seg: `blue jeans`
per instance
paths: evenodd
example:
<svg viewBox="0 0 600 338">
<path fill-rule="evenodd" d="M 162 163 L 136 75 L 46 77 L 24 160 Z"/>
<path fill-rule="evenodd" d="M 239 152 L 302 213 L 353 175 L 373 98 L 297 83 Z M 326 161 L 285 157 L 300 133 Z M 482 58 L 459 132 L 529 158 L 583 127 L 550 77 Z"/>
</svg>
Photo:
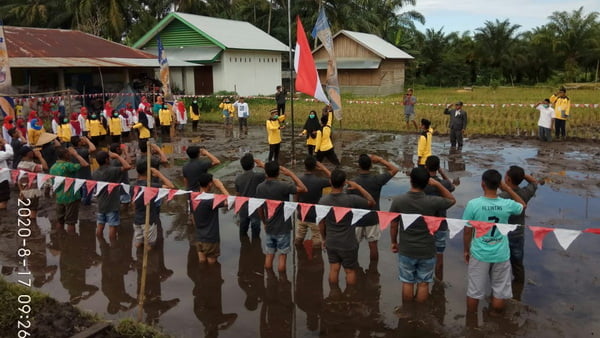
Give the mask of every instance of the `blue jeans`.
<svg viewBox="0 0 600 338">
<path fill-rule="evenodd" d="M 274 235 L 266 234 L 265 250 L 265 254 L 275 254 L 277 251 L 281 254 L 288 254 L 290 251 L 291 235 L 288 231 L 287 233 Z"/>
<path fill-rule="evenodd" d="M 552 136 L 551 129 L 539 126 L 538 125 L 539 130 L 538 132 L 538 136 L 541 141 L 549 142 L 552 140 Z"/>
<path fill-rule="evenodd" d="M 429 283 L 433 282 L 433 277 L 436 259 L 435 257 L 427 259 L 418 259 L 398 254 L 399 266 L 399 279 L 405 283 Z"/>
<path fill-rule="evenodd" d="M 516 282 L 524 282 L 524 267 L 523 263 L 524 255 L 524 239 L 525 235 L 524 226 L 520 225 L 514 230 L 508 233 L 509 246 L 510 250 L 510 260 L 515 283 Z"/>
</svg>

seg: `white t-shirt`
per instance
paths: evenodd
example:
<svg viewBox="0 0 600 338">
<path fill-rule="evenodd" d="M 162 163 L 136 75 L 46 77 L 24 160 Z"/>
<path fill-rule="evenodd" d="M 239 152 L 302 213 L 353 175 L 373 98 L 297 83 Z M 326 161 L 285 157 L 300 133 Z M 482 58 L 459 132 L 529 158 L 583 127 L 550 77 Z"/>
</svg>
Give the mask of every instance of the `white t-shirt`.
<svg viewBox="0 0 600 338">
<path fill-rule="evenodd" d="M 535 109 L 539 110 L 540 114 L 538 122 L 538 126 L 550 129 L 552 126 L 552 121 L 555 115 L 555 113 L 554 109 L 549 106 L 548 108 L 547 108 L 542 105 L 538 105 Z"/>
<path fill-rule="evenodd" d="M 232 105 L 236 108 L 238 115 L 239 118 L 245 118 L 249 117 L 249 107 L 247 103 L 246 102 L 242 103 L 237 101 Z"/>
</svg>

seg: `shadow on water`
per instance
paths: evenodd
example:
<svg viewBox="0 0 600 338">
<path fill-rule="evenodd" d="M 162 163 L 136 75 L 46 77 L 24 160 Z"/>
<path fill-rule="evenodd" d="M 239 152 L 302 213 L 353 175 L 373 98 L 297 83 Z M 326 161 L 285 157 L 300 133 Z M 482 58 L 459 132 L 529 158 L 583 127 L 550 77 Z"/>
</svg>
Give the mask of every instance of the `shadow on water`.
<svg viewBox="0 0 600 338">
<path fill-rule="evenodd" d="M 578 336 L 596 334 L 600 328 L 600 313 L 596 305 L 600 300 L 600 272 L 597 264 L 600 248 L 594 235 L 582 233 L 565 252 L 551 233 L 545 238 L 542 251 L 535 247 L 530 230 L 525 233 L 525 283 L 514 288 L 517 300 L 511 301 L 503 318 L 488 317 L 483 302 L 474 328 L 467 328 L 465 315 L 466 267 L 463 262 L 461 234 L 448 241 L 445 257 L 445 281 L 432 284 L 430 301 L 407 316 L 397 316 L 395 310 L 402 305 L 396 258 L 389 250 L 389 230 L 383 231 L 379 246 L 380 258 L 377 266 L 369 263 L 367 244 L 362 241 L 359 252 L 360 269 L 356 288 L 349 290 L 343 281 L 338 287 L 327 284 L 329 267 L 326 254 L 318 248 L 299 246 L 288 256 L 287 272 L 267 273 L 263 270 L 264 255 L 261 250 L 265 238 L 239 238 L 236 219 L 232 210 L 220 213 L 221 235 L 221 255 L 216 266 L 201 266 L 197 259 L 185 196 L 176 196 L 172 201 L 163 203 L 157 244 L 149 253 L 144 310 L 144 322 L 157 325 L 176 337 L 398 337 Z M 460 218 L 468 200 L 481 194 L 480 175 L 485 169 L 495 168 L 503 172 L 511 165 L 520 165 L 536 177 L 547 179 L 527 208 L 526 224 L 576 229 L 580 230 L 600 224 L 598 173 L 600 165 L 594 145 L 563 143 L 541 144 L 536 141 L 483 139 L 469 140 L 461 151 L 450 149 L 446 138 L 434 137 L 433 152 L 441 158 L 443 170 L 459 185 L 455 192 L 458 203 L 448 211 L 448 217 Z M 122 209 L 122 225 L 115 243 L 95 236 L 95 206 L 81 208 L 79 225 L 73 229 L 53 230 L 48 219 L 54 206 L 48 199 L 31 227 L 29 268 L 34 276 L 34 288 L 109 319 L 136 317 L 142 250 L 132 246 L 132 210 Z M 162 145 L 172 164 L 161 171 L 181 185 L 181 168 L 187 147 L 192 144 L 203 144 L 224 163 L 214 172 L 232 193 L 234 177 L 240 172 L 239 157 L 249 150 L 264 161 L 267 152 L 264 131 L 253 126 L 247 135 L 223 131 L 220 126 L 213 126 L 190 138 L 178 138 Z M 381 196 L 381 210 L 388 210 L 393 196 L 406 192 L 410 186 L 406 173 L 416 161 L 416 135 L 346 131 L 336 131 L 336 149 L 350 178 L 357 174 L 356 161 L 359 153 L 377 153 L 401 167 L 402 171 L 384 187 Z M 17 281 L 16 271 L 22 271 L 16 256 L 17 238 L 14 214 L 0 210 L 0 263 L 6 279 Z M 285 132 L 280 161 L 300 173 L 302 167 L 291 163 L 290 133 Z M 299 138 L 295 149 L 298 163 L 304 158 L 303 139 Z M 14 198 L 8 208 L 15 208 Z"/>
</svg>

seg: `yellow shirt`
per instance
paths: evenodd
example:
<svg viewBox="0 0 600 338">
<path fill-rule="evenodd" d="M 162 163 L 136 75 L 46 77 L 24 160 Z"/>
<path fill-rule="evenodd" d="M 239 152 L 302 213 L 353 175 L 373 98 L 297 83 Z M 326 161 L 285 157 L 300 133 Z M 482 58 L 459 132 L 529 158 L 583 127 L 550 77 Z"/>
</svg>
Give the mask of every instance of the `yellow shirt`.
<svg viewBox="0 0 600 338">
<path fill-rule="evenodd" d="M 88 129 L 90 137 L 100 136 L 104 134 L 101 133 L 104 128 L 99 120 L 87 120 Z"/>
<path fill-rule="evenodd" d="M 331 126 L 333 114 L 331 111 L 328 115 L 328 121 L 327 125 L 322 128 L 323 129 L 317 132 L 315 152 L 322 151 L 327 151 L 333 148 L 333 143 L 331 139 Z"/>
<path fill-rule="evenodd" d="M 219 108 L 221 109 L 225 116 L 225 110 L 227 110 L 227 115 L 229 115 L 235 111 L 233 104 L 229 103 L 225 103 L 223 102 L 219 104 Z"/>
<path fill-rule="evenodd" d="M 267 120 L 266 122 L 266 126 L 268 138 L 268 143 L 271 144 L 276 144 L 281 143 L 280 125 L 279 120 Z"/>
<path fill-rule="evenodd" d="M 199 114 L 195 114 L 191 106 L 190 106 L 189 110 L 189 114 L 192 121 L 198 121 L 200 117 L 200 115 Z"/>
<path fill-rule="evenodd" d="M 161 126 L 170 126 L 172 122 L 172 114 L 170 110 L 168 109 L 161 109 L 159 112 L 159 117 Z"/>
<path fill-rule="evenodd" d="M 99 125 L 99 131 L 101 136 L 107 134 L 107 132 L 106 128 L 105 128 L 103 123 L 100 121 L 98 121 Z"/>
<path fill-rule="evenodd" d="M 37 142 L 42 133 L 45 133 L 44 128 L 40 129 L 41 130 L 36 130 L 32 128 L 30 128 L 27 132 L 27 139 L 29 144 L 31 145 L 35 145 Z"/>
<path fill-rule="evenodd" d="M 309 135 L 309 136 L 306 140 L 306 145 L 315 146 L 316 146 L 317 142 L 316 144 L 317 140 L 316 137 L 314 138 Z M 303 130 L 302 133 L 304 135 L 308 134 L 307 133 L 307 130 Z"/>
<path fill-rule="evenodd" d="M 139 123 L 134 124 L 133 127 L 135 129 L 139 129 L 139 139 L 146 139 L 150 138 L 150 132 L 148 128 L 146 128 L 143 124 L 138 122 Z"/>
<path fill-rule="evenodd" d="M 110 134 L 116 136 L 117 136 L 121 135 L 122 131 L 122 122 L 120 118 L 118 117 L 113 117 L 112 119 L 111 117 L 109 124 Z"/>
<path fill-rule="evenodd" d="M 60 141 L 64 143 L 69 142 L 70 142 L 72 135 L 72 128 L 69 122 L 68 124 L 60 124 L 57 129 L 57 135 Z"/>
<path fill-rule="evenodd" d="M 417 150 L 418 158 L 418 165 L 424 165 L 428 157 L 432 155 L 431 150 L 433 130 L 431 127 L 427 132 L 423 131 L 419 138 L 418 143 L 418 152 Z"/>
<path fill-rule="evenodd" d="M 550 96 L 550 101 L 553 105 L 554 103 L 555 117 L 556 119 L 565 120 L 569 117 L 571 104 L 570 99 L 566 96 L 561 98 L 554 95 Z"/>
</svg>

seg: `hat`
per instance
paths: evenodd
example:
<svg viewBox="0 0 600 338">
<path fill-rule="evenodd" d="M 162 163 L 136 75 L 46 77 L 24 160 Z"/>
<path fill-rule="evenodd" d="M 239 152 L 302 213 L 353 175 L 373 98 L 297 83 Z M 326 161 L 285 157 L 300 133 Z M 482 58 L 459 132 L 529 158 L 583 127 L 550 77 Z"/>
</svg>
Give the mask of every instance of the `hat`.
<svg viewBox="0 0 600 338">
<path fill-rule="evenodd" d="M 271 114 L 276 113 L 278 113 L 278 109 L 276 108 L 274 108 L 270 110 L 270 112 Z"/>
<path fill-rule="evenodd" d="M 457 100 L 456 105 L 462 106 L 463 104 L 463 102 L 462 101 L 458 101 Z"/>
<path fill-rule="evenodd" d="M 38 139 L 37 143 L 34 145 L 38 146 L 42 146 L 46 144 L 51 142 L 57 138 L 57 135 L 50 133 L 45 133 L 47 132 L 43 133 L 42 133 Z"/>
</svg>

